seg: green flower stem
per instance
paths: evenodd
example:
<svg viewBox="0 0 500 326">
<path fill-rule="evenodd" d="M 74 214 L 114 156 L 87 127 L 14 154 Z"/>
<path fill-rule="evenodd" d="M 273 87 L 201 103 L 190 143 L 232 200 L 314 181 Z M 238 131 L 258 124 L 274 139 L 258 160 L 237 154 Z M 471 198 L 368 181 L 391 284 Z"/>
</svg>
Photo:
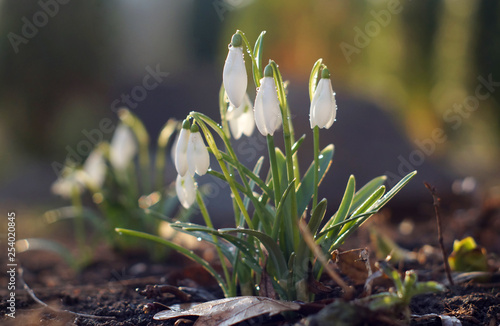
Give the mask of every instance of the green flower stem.
<svg viewBox="0 0 500 326">
<path fill-rule="evenodd" d="M 217 244 L 218 244 L 218 236 L 212 235 L 213 240 L 215 244 L 216 251 L 217 251 L 222 268 L 225 276 L 226 282 L 230 296 L 236 296 L 236 288 L 233 282 L 226 265 L 224 256 L 220 248 Z M 206 226 L 213 229 L 213 224 L 210 217 L 199 190 L 197 190 L 196 195 L 196 199 L 202 215 L 204 219 Z"/>
<path fill-rule="evenodd" d="M 216 147 L 217 153 L 214 153 L 212 148 L 209 149 L 216 157 L 221 156 L 223 161 L 232 164 L 236 167 L 244 185 L 242 187 L 239 183 L 235 183 L 236 188 L 243 192 L 253 203 L 257 213 L 260 214 L 261 219 L 266 230 L 270 232 L 271 228 L 270 219 L 267 218 L 269 214 L 263 207 L 264 204 L 259 201 L 253 194 L 252 190 L 245 176 L 249 176 L 257 184 L 264 186 L 263 190 L 272 193 L 269 187 L 262 183 L 262 180 L 251 171 L 239 163 L 233 150 L 230 146 L 229 140 L 225 138 L 223 132 L 217 124 L 207 117 L 197 112 L 190 113 L 197 118 L 207 122 L 220 136 L 224 141 L 229 151 L 232 155 L 230 156 L 226 153 L 219 151 Z M 223 180 L 229 182 L 224 174 L 222 174 Z M 252 221 L 253 228 L 255 226 Z M 241 223 L 236 224 L 241 226 Z M 246 212 L 246 208 L 245 210 L 241 212 Z"/>
<path fill-rule="evenodd" d="M 122 109 L 117 112 L 121 121 L 131 128 L 137 138 L 139 146 L 139 165 L 141 169 L 141 173 L 142 185 L 143 187 L 142 192 L 147 194 L 150 192 L 151 182 L 150 168 L 149 145 L 149 136 L 144 126 L 140 120 L 128 110 Z"/>
<path fill-rule="evenodd" d="M 263 191 L 266 194 L 272 199 L 273 199 L 273 193 L 271 188 L 267 186 L 265 182 L 260 179 L 260 178 L 249 169 L 243 165 L 237 160 L 236 161 L 228 154 L 221 151 L 220 152 L 224 160 L 230 164 L 237 168 L 237 170 L 242 172 L 244 173 L 240 175 L 244 175 L 249 178 L 257 184 Z"/>
<path fill-rule="evenodd" d="M 313 130 L 314 136 L 314 192 L 313 196 L 312 211 L 316 208 L 318 200 L 319 175 L 319 127 L 315 126 Z"/>
<path fill-rule="evenodd" d="M 254 75 L 254 80 L 256 87 L 260 87 L 260 79 L 262 78 L 262 74 L 260 70 L 258 69 L 259 65 L 258 66 L 257 61 L 253 54 L 253 51 L 248 40 L 243 32 L 237 29 L 236 33 L 240 35 L 241 35 L 246 47 L 248 55 L 250 56 L 252 63 L 252 68 Z"/>
<path fill-rule="evenodd" d="M 249 228 L 254 229 L 253 224 L 247 210 L 246 210 L 243 202 L 236 186 L 234 178 L 229 171 L 223 159 L 221 154 L 218 149 L 212 134 L 205 123 L 203 119 L 200 118 L 202 115 L 196 112 L 191 112 L 190 115 L 195 118 L 197 122 L 200 126 L 205 136 L 207 142 L 212 152 L 216 158 L 220 166 L 224 176 L 229 184 L 231 190 L 234 196 L 234 198 L 246 221 Z M 229 150 L 232 152 L 232 148 L 230 148 L 230 144 L 226 143 L 227 138 L 225 136 L 221 128 L 219 127 L 217 132 L 220 134 Z M 248 183 L 242 173 L 242 180 L 246 183 L 245 188 L 247 188 Z"/>
<path fill-rule="evenodd" d="M 269 151 L 270 165 L 274 188 L 274 198 L 275 208 L 277 209 L 281 199 L 280 180 L 276 157 L 276 152 L 274 144 L 274 139 L 272 135 L 267 135 L 268 153 Z"/>
<path fill-rule="evenodd" d="M 84 258 L 79 261 L 81 265 L 85 265 L 87 263 L 88 255 L 88 249 L 85 243 L 85 236 L 86 236 L 84 220 L 83 207 L 80 195 L 80 192 L 77 186 L 73 186 L 71 190 L 71 195 L 72 205 L 74 206 L 76 215 L 75 216 L 75 236 L 80 255 Z"/>
<path fill-rule="evenodd" d="M 230 139 L 230 133 L 228 123 L 226 116 L 227 112 L 227 103 L 225 97 L 225 89 L 223 84 L 222 83 L 219 93 L 219 107 L 220 111 L 222 128 L 226 137 Z"/>
<path fill-rule="evenodd" d="M 277 65 L 272 59 L 270 63 L 273 69 L 273 73 L 278 90 L 278 95 L 282 117 L 286 159 L 287 172 L 288 180 L 294 180 L 294 167 L 292 151 L 292 140 L 290 130 L 289 116 L 287 106 L 286 95 L 284 90 L 282 78 Z M 298 217 L 296 192 L 294 188 L 290 193 L 291 205 L 291 212 L 288 223 L 292 224 L 293 232 L 293 242 L 296 248 L 300 241 L 300 237 L 297 223 Z"/>
<path fill-rule="evenodd" d="M 230 139 L 230 132 L 228 123 L 227 118 L 227 110 L 228 108 L 225 93 L 225 89 L 223 84 L 221 84 L 219 95 L 219 108 L 220 112 L 222 129 L 226 138 Z M 236 225 L 239 225 L 241 220 L 238 207 L 236 202 L 234 198 L 232 198 L 233 211 L 236 221 Z M 234 172 L 232 167 L 228 165 L 229 171 L 232 175 Z"/>
</svg>

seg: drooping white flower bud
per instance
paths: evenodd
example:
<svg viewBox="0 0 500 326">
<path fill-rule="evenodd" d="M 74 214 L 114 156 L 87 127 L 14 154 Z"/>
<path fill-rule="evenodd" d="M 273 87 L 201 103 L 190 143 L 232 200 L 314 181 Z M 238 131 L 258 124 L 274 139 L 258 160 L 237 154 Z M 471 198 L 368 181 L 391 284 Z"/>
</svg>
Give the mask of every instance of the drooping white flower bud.
<svg viewBox="0 0 500 326">
<path fill-rule="evenodd" d="M 116 129 L 112 138 L 110 146 L 110 162 L 113 167 L 118 170 L 125 170 L 128 166 L 134 157 L 137 153 L 138 147 L 136 139 L 129 127 L 124 124 L 120 124 Z"/>
<path fill-rule="evenodd" d="M 188 170 L 188 165 L 187 154 L 190 135 L 190 123 L 187 119 L 183 121 L 182 128 L 178 137 L 176 146 L 174 163 L 177 171 L 180 176 L 185 176 Z"/>
<path fill-rule="evenodd" d="M 247 87 L 247 74 L 243 54 L 243 42 L 242 37 L 238 34 L 234 34 L 229 48 L 228 56 L 227 56 L 223 70 L 223 84 L 231 104 L 235 107 L 241 106 L 243 102 Z"/>
<path fill-rule="evenodd" d="M 106 163 L 101 149 L 96 147 L 91 153 L 86 160 L 83 166 L 83 170 L 86 176 L 86 181 L 91 182 L 94 187 L 101 188 L 106 176 Z"/>
<path fill-rule="evenodd" d="M 197 186 L 193 178 L 189 173 L 184 176 L 178 175 L 176 179 L 176 192 L 179 200 L 183 207 L 188 208 L 193 204 L 196 198 L 196 190 Z"/>
<path fill-rule="evenodd" d="M 205 174 L 208 170 L 210 163 L 210 159 L 209 154 L 201 135 L 199 131 L 199 127 L 195 124 L 191 128 L 191 132 L 187 152 L 187 158 L 189 173 L 194 177 L 195 172 L 200 176 Z"/>
<path fill-rule="evenodd" d="M 229 122 L 230 129 L 232 134 L 235 139 L 239 139 L 244 133 L 247 136 L 251 136 L 255 128 L 254 115 L 251 103 L 247 93 L 244 98 L 244 102 L 240 107 L 236 108 L 230 104 L 227 113 L 226 117 Z"/>
<path fill-rule="evenodd" d="M 264 76 L 260 82 L 260 87 L 257 93 L 254 106 L 254 116 L 256 125 L 261 134 L 265 136 L 274 134 L 275 130 L 281 125 L 282 120 L 279 101 L 275 82 L 273 76 L 273 72 L 272 68 L 269 64 L 264 71 Z"/>
<path fill-rule="evenodd" d="M 321 75 L 321 78 L 318 84 L 313 97 L 310 108 L 310 125 L 312 129 L 316 126 L 320 128 L 330 128 L 335 120 L 337 107 L 335 98 L 335 94 L 333 91 L 328 69 L 324 68 Z"/>
<path fill-rule="evenodd" d="M 71 166 L 66 166 L 63 170 L 61 174 L 56 181 L 52 184 L 51 189 L 52 193 L 60 196 L 66 199 L 71 198 L 75 191 L 79 194 L 83 192 L 84 188 L 84 176 L 81 170 L 75 167 Z"/>
</svg>

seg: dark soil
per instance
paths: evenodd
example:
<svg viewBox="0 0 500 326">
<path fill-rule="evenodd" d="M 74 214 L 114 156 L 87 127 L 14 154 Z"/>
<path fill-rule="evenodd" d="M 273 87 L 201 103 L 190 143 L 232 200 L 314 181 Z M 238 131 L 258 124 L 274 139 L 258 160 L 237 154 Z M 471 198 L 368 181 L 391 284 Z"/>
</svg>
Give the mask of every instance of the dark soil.
<svg viewBox="0 0 500 326">
<path fill-rule="evenodd" d="M 101 325 L 115 326 L 134 325 L 174 325 L 173 321 L 153 321 L 153 313 L 164 309 L 160 304 L 169 305 L 183 301 L 178 296 L 167 294 L 149 298 L 139 293 L 137 289 L 144 290 L 147 285 L 167 285 L 187 287 L 193 296 L 194 301 L 204 301 L 221 298 L 222 294 L 213 280 L 203 269 L 175 253 L 170 254 L 164 263 L 152 262 L 138 255 L 123 257 L 103 248 L 99 253 L 95 263 L 78 273 L 72 270 L 56 255 L 43 252 L 30 252 L 19 255 L 18 262 L 24 269 L 23 279 L 41 301 L 48 304 L 50 309 L 34 301 L 23 287 L 18 273 L 16 297 L 16 319 L 7 317 L 7 279 L 4 272 L 0 279 L 1 284 L 0 325 L 80 325 L 84 326 Z M 451 287 L 441 293 L 420 295 L 413 298 L 410 307 L 412 316 L 410 325 L 446 325 L 439 316 L 455 317 L 464 325 L 500 325 L 500 279 L 498 275 L 498 258 L 490 253 L 492 270 L 497 273 L 480 281 L 468 280 Z M 446 279 L 438 245 L 433 216 L 416 224 L 411 236 L 398 234 L 403 218 L 385 214 L 377 217 L 358 232 L 357 246 L 362 247 L 369 245 L 369 229 L 375 228 L 413 252 L 427 252 L 425 261 L 397 267 L 403 270 L 410 268 L 418 270 L 419 280 L 433 280 L 444 283 Z M 487 220 L 473 226 L 472 221 L 466 215 L 453 224 L 449 222 L 454 215 L 450 213 L 445 221 L 447 247 L 451 252 L 451 240 L 467 235 L 474 235 L 479 244 L 483 238 L 489 253 L 498 252 L 497 244 L 500 237 L 500 229 L 496 227 L 498 220 L 498 209 L 492 214 L 488 211 Z M 244 324 L 261 325 L 292 325 L 297 322 L 304 324 L 299 317 L 295 319 L 273 318 L 262 317 Z M 100 319 L 75 315 L 71 312 L 110 317 L 114 319 Z M 375 292 L 387 291 L 387 285 L 379 285 Z M 361 325 L 381 324 L 366 319 Z M 335 289 L 330 297 L 340 296 L 341 292 Z M 1 265 L 6 267 L 6 261 L 2 260 Z M 349 243 L 346 247 L 355 248 Z"/>
</svg>

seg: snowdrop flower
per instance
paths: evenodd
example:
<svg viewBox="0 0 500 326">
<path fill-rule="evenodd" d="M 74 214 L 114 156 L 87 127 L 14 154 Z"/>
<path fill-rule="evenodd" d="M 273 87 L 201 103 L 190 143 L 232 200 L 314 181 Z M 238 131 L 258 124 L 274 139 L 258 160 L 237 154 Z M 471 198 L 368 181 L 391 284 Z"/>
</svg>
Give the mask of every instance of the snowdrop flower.
<svg viewBox="0 0 500 326">
<path fill-rule="evenodd" d="M 52 193 L 60 196 L 66 199 L 71 198 L 75 191 L 79 194 L 83 192 L 84 186 L 84 179 L 82 175 L 82 171 L 73 167 L 66 166 L 62 172 L 61 176 L 52 184 L 51 189 Z"/>
<path fill-rule="evenodd" d="M 132 132 L 129 127 L 124 124 L 120 124 L 116 129 L 111 141 L 110 150 L 110 162 L 113 167 L 118 170 L 125 170 L 128 166 L 133 158 L 137 154 L 138 146 L 136 140 Z"/>
<path fill-rule="evenodd" d="M 235 107 L 240 107 L 244 101 L 244 97 L 246 93 L 247 85 L 247 74 L 243 54 L 242 37 L 238 34 L 234 34 L 232 38 L 228 53 L 223 70 L 223 84 L 231 104 Z"/>
<path fill-rule="evenodd" d="M 175 152 L 175 157 L 174 161 L 176 169 L 179 175 L 183 177 L 187 173 L 188 169 L 187 153 L 190 136 L 190 122 L 186 118 L 183 122 L 182 128 L 178 137 Z"/>
<path fill-rule="evenodd" d="M 226 117 L 229 122 L 230 129 L 232 134 L 235 139 L 239 139 L 244 133 L 247 136 L 251 136 L 255 128 L 254 115 L 251 103 L 247 93 L 244 98 L 244 102 L 240 107 L 236 108 L 231 104 L 230 105 Z"/>
<path fill-rule="evenodd" d="M 92 183 L 93 187 L 101 188 L 105 178 L 106 174 L 106 164 L 101 149 L 98 148 L 93 150 L 86 160 L 83 166 L 83 170 L 86 176 L 86 180 Z"/>
<path fill-rule="evenodd" d="M 196 190 L 197 186 L 193 178 L 189 173 L 184 176 L 178 175 L 176 181 L 176 192 L 179 200 L 183 207 L 188 208 L 193 204 L 196 198 Z"/>
<path fill-rule="evenodd" d="M 256 96 L 254 108 L 254 112 L 255 122 L 260 133 L 265 136 L 270 135 L 272 136 L 274 132 L 281 124 L 282 120 L 277 91 L 275 82 L 273 76 L 273 71 L 271 66 L 267 65 L 264 71 L 264 76 L 260 81 L 261 85 Z"/>
<path fill-rule="evenodd" d="M 189 142 L 187 150 L 187 155 L 188 169 L 191 176 L 194 176 L 195 172 L 200 176 L 206 174 L 210 165 L 210 161 L 209 154 L 201 135 L 199 131 L 199 127 L 195 124 L 191 128 L 191 133 L 189 138 Z"/>
<path fill-rule="evenodd" d="M 335 98 L 335 94 L 333 91 L 329 71 L 325 67 L 322 71 L 321 78 L 314 93 L 310 108 L 310 125 L 312 129 L 316 126 L 320 128 L 330 128 L 335 120 L 337 107 Z"/>
</svg>

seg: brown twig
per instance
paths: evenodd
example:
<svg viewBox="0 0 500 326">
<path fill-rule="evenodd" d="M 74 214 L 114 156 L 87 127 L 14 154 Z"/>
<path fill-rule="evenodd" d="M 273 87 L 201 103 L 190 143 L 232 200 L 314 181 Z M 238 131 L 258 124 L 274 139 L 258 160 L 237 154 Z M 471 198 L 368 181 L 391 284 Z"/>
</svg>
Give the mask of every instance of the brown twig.
<svg viewBox="0 0 500 326">
<path fill-rule="evenodd" d="M 442 225 L 439 208 L 440 204 L 440 198 L 437 196 L 435 188 L 426 182 L 424 184 L 431 194 L 433 198 L 433 204 L 437 221 L 438 239 L 443 256 L 447 278 L 451 286 L 453 286 L 454 282 L 451 275 L 451 271 L 448 260 L 448 256 L 444 244 L 442 230 Z"/>
<path fill-rule="evenodd" d="M 52 307 L 47 304 L 41 300 L 36 296 L 34 292 L 27 284 L 24 280 L 23 275 L 23 268 L 19 268 L 18 279 L 19 277 L 20 282 L 23 286 L 23 287 L 32 299 L 39 304 L 55 312 L 63 313 L 67 313 L 79 317 L 94 319 L 100 319 L 113 320 L 117 318 L 113 316 L 102 316 L 86 314 L 78 313 L 67 310 L 60 309 Z"/>
<path fill-rule="evenodd" d="M 152 298 L 161 297 L 163 293 L 168 293 L 173 295 L 177 298 L 183 302 L 191 302 L 191 295 L 182 291 L 178 288 L 174 286 L 168 285 L 146 285 L 145 290 L 138 290 L 139 294 L 151 299 Z"/>
<path fill-rule="evenodd" d="M 307 245 L 323 266 L 328 275 L 343 289 L 344 293 L 344 299 L 349 300 L 354 296 L 354 289 L 346 284 L 342 279 L 338 273 L 329 265 L 327 260 L 319 247 L 316 243 L 308 227 L 304 221 L 301 218 L 299 221 L 299 229 Z"/>
</svg>

